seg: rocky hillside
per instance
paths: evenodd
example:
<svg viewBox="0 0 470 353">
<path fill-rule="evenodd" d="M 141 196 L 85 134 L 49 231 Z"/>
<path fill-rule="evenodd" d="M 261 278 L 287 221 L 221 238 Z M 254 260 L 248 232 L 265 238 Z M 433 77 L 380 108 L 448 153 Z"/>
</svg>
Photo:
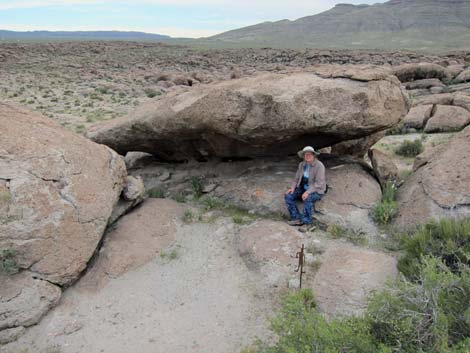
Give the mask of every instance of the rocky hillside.
<svg viewBox="0 0 470 353">
<path fill-rule="evenodd" d="M 468 47 L 470 35 L 470 0 L 392 0 L 382 4 L 363 5 L 338 4 L 333 9 L 316 15 L 304 17 L 293 21 L 285 20 L 274 22 L 267 22 L 223 33 L 210 38 L 211 41 L 217 41 L 247 46 L 304 47 L 361 48 L 421 48 L 425 49 L 454 48 Z"/>
</svg>

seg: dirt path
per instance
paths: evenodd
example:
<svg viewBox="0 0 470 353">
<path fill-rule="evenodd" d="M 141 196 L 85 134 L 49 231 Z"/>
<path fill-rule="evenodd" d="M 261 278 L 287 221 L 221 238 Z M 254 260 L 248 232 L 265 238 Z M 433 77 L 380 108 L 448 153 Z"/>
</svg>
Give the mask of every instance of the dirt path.
<svg viewBox="0 0 470 353">
<path fill-rule="evenodd" d="M 219 219 L 213 224 L 178 225 L 175 246 L 176 259 L 158 256 L 148 263 L 117 278 L 110 280 L 102 289 L 91 291 L 79 283 L 65 292 L 60 305 L 50 312 L 37 326 L 33 327 L 15 343 L 3 348 L 2 352 L 50 352 L 79 353 L 110 352 L 114 353 L 145 352 L 177 353 L 190 352 L 238 352 L 257 336 L 265 338 L 269 335 L 267 328 L 267 318 L 271 313 L 271 302 L 266 296 L 269 290 L 261 287 L 261 283 L 254 273 L 249 271 L 232 244 L 234 225 L 229 219 Z M 81 281 L 87 281 L 87 275 Z"/>
</svg>

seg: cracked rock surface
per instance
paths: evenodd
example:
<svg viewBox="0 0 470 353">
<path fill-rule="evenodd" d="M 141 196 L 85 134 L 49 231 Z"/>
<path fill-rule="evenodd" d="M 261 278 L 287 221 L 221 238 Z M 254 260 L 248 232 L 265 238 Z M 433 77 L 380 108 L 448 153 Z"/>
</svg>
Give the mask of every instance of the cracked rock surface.
<svg viewBox="0 0 470 353">
<path fill-rule="evenodd" d="M 98 145 L 61 127 L 56 123 L 38 114 L 9 105 L 0 103 L 0 187 L 0 249 L 12 249 L 16 253 L 15 261 L 20 269 L 28 269 L 37 277 L 59 285 L 69 285 L 85 267 L 102 236 L 113 208 L 121 193 L 126 170 L 123 160 L 107 147 Z"/>
</svg>

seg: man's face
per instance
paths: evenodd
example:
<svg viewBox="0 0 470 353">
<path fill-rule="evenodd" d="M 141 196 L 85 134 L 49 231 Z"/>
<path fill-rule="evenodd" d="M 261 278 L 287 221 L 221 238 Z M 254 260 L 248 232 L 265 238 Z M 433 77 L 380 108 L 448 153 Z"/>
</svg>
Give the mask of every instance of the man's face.
<svg viewBox="0 0 470 353">
<path fill-rule="evenodd" d="M 304 160 L 309 163 L 312 163 L 314 160 L 314 154 L 311 152 L 305 152 L 304 155 Z"/>
</svg>

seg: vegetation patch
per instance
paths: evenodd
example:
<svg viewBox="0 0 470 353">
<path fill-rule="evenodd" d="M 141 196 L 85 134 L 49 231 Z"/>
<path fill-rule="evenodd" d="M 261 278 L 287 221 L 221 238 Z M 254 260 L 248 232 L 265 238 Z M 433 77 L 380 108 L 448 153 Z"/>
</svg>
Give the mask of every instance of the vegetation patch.
<svg viewBox="0 0 470 353">
<path fill-rule="evenodd" d="M 388 181 L 384 187 L 382 192 L 382 196 L 381 201 L 373 206 L 371 210 L 372 217 L 376 223 L 380 225 L 384 225 L 389 224 L 397 212 L 396 193 L 396 188 L 394 183 Z"/>
<path fill-rule="evenodd" d="M 0 249 L 0 273 L 2 273 L 10 275 L 15 274 L 19 272 L 19 267 L 15 259 L 17 255 L 17 251 L 14 249 L 7 248 L 5 249 Z"/>
<path fill-rule="evenodd" d="M 421 139 L 417 139 L 413 141 L 406 140 L 401 143 L 395 151 L 396 154 L 400 156 L 409 157 L 415 157 L 423 152 L 424 149 L 423 144 Z"/>
<path fill-rule="evenodd" d="M 276 343 L 266 343 L 258 340 L 252 347 L 245 349 L 243 353 L 322 353 L 326 352 L 349 353 L 379 352 L 384 353 L 400 352 L 405 353 L 466 353 L 470 351 L 470 258 L 468 230 L 470 219 L 461 221 L 443 220 L 438 223 L 432 222 L 420 228 L 413 234 L 404 234 L 412 239 L 405 243 L 405 252 L 400 269 L 404 269 L 403 276 L 371 296 L 364 315 L 340 318 L 328 321 L 317 311 L 312 291 L 304 289 L 286 297 L 279 312 L 271 321 L 271 328 L 278 337 Z M 456 251 L 457 243 L 462 250 Z"/>
</svg>

